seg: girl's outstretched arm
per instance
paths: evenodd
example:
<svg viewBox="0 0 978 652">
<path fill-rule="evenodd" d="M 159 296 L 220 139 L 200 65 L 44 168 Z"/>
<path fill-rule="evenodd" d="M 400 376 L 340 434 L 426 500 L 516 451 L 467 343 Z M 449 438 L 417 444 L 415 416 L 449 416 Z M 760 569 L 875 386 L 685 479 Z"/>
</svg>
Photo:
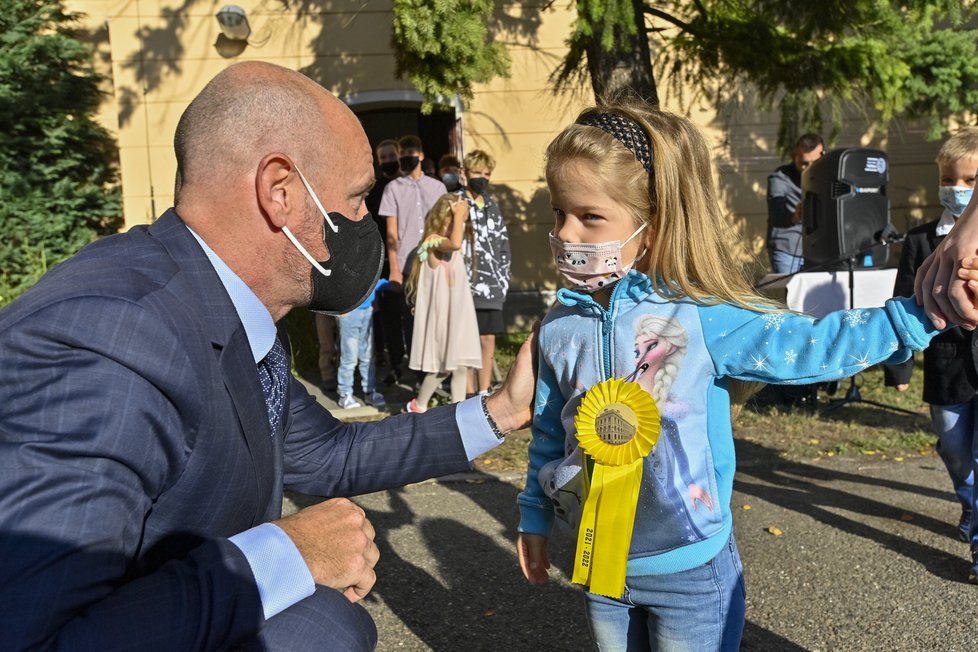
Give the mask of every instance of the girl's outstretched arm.
<svg viewBox="0 0 978 652">
<path fill-rule="evenodd" d="M 925 349 L 932 337 L 939 332 L 912 298 L 889 299 L 883 308 L 860 308 L 836 311 L 819 318 L 787 311 L 756 312 L 735 306 L 723 304 L 703 307 L 715 327 L 704 331 L 705 344 L 716 366 L 717 375 L 764 382 L 807 383 L 823 382 L 854 375 L 879 362 L 898 363 L 908 359 L 913 352 Z"/>
<path fill-rule="evenodd" d="M 533 585 L 542 585 L 548 583 L 550 563 L 548 556 L 548 538 L 540 535 L 526 534 L 520 533 L 517 540 L 517 551 L 520 567 L 527 580 Z"/>
</svg>

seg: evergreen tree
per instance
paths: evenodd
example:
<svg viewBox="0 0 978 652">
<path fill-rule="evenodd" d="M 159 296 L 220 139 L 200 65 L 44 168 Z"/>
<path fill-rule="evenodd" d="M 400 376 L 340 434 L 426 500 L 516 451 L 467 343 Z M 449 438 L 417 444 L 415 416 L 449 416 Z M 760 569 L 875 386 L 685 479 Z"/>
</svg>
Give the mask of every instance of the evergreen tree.
<svg viewBox="0 0 978 652">
<path fill-rule="evenodd" d="M 122 223 L 117 179 L 117 153 L 113 139 L 93 118 L 102 99 L 98 77 L 92 66 L 93 50 L 79 39 L 75 29 L 79 16 L 65 12 L 60 0 L 0 0 L 0 235 L 0 305 L 6 304 L 35 282 L 50 267 L 68 257 L 100 235 L 117 231 Z"/>
<path fill-rule="evenodd" d="M 493 0 L 393 0 L 393 40 L 399 77 L 406 76 L 424 98 L 422 112 L 430 112 L 435 102 L 443 102 L 458 93 L 465 99 L 472 99 L 472 84 L 487 82 L 497 76 L 508 76 L 509 60 L 503 44 L 491 41 L 488 25 L 494 6 Z"/>
<path fill-rule="evenodd" d="M 579 85 L 589 80 L 596 98 L 610 97 L 626 89 L 632 94 L 653 103 L 658 103 L 658 98 L 649 45 L 649 34 L 645 23 L 643 0 L 577 0 L 578 17 L 574 32 L 568 42 L 568 52 L 560 66 L 550 78 L 556 89 Z"/>
<path fill-rule="evenodd" d="M 785 150 L 800 132 L 838 127 L 843 105 L 872 109 L 878 122 L 884 125 L 896 115 L 929 119 L 931 138 L 940 136 L 950 115 L 978 106 L 978 31 L 966 27 L 975 16 L 973 6 L 956 0 L 825 0 L 821 2 L 799 2 L 792 0 L 576 0 L 579 20 L 569 40 L 569 54 L 553 79 L 559 85 L 574 81 L 586 67 L 598 98 L 636 84 L 620 74 L 618 83 L 607 75 L 608 63 L 636 57 L 636 35 L 649 28 L 652 34 L 653 58 L 662 77 L 677 90 L 687 85 L 717 102 L 728 99 L 739 84 L 748 83 L 758 90 L 762 104 L 780 111 L 779 146 Z M 643 77 L 637 90 L 648 97 L 647 88 L 656 89 L 652 65 L 633 66 L 631 74 Z"/>
</svg>

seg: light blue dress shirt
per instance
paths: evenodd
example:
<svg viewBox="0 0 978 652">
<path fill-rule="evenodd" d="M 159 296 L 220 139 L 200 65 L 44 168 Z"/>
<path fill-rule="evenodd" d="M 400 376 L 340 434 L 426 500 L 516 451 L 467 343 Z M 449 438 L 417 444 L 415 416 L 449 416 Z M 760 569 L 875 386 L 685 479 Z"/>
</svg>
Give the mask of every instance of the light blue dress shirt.
<svg viewBox="0 0 978 652">
<path fill-rule="evenodd" d="M 288 535 L 273 523 L 265 523 L 228 538 L 244 554 L 254 574 L 266 620 L 314 593 L 315 583 L 306 563 Z M 256 364 L 264 358 L 273 346 L 277 330 L 270 313 L 254 293 L 189 226 L 189 231 L 198 241 L 225 288 L 245 330 Z M 456 419 L 468 459 L 472 460 L 498 445 L 500 441 L 494 434 L 483 413 L 479 396 L 459 403 L 456 412 Z"/>
</svg>

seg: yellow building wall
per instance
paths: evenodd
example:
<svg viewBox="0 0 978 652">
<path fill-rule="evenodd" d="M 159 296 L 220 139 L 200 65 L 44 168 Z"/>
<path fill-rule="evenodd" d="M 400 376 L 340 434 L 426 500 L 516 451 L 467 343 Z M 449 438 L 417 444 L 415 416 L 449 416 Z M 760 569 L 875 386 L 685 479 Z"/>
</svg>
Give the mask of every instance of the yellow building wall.
<svg viewBox="0 0 978 652">
<path fill-rule="evenodd" d="M 222 69 L 240 60 L 261 59 L 300 70 L 344 98 L 371 92 L 412 92 L 408 81 L 395 79 L 391 43 L 392 10 L 390 0 L 339 0 L 285 5 L 279 0 L 237 0 L 246 11 L 253 31 L 246 47 L 236 49 L 221 38 L 215 14 L 224 3 L 204 0 L 70 0 L 69 8 L 86 13 L 85 23 L 98 50 L 98 65 L 108 78 L 102 119 L 118 138 L 124 211 L 127 226 L 150 222 L 172 204 L 175 166 L 171 140 L 181 112 L 205 83 Z M 542 155 L 549 140 L 593 99 L 589 86 L 561 96 L 552 94 L 547 78 L 563 57 L 575 16 L 572 4 L 539 1 L 499 3 L 492 26 L 494 40 L 505 43 L 511 58 L 511 75 L 477 87 L 461 115 L 463 149 L 484 148 L 498 159 L 492 185 L 509 225 L 513 250 L 513 290 L 553 289 L 557 284 L 546 236 L 552 222 L 549 199 L 542 175 Z M 744 244 L 746 250 L 764 259 L 765 197 L 766 176 L 782 162 L 775 153 L 777 117 L 749 101 L 741 106 L 682 105 L 659 85 L 663 107 L 685 114 L 701 126 L 713 144 L 721 193 L 730 218 L 730 239 Z M 896 124 L 888 133 L 868 133 L 862 116 L 851 116 L 835 141 L 836 146 L 872 146 L 886 150 L 890 158 L 892 219 L 899 231 L 937 213 L 933 158 L 939 143 L 927 143 L 919 126 Z"/>
</svg>

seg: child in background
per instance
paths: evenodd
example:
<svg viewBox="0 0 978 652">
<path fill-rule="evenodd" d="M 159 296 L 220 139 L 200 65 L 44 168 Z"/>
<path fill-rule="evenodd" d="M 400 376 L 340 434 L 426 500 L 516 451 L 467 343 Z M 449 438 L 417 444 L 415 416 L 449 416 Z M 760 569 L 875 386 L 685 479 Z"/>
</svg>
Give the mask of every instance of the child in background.
<svg viewBox="0 0 978 652">
<path fill-rule="evenodd" d="M 359 365 L 361 384 L 365 401 L 380 410 L 386 407 L 384 395 L 376 391 L 376 370 L 373 341 L 373 314 L 376 295 L 388 284 L 388 280 L 382 278 L 378 282 L 373 291 L 355 310 L 338 316 L 340 343 L 340 363 L 337 378 L 339 397 L 338 406 L 344 410 L 363 406 L 353 395 L 354 368 Z"/>
<path fill-rule="evenodd" d="M 691 122 L 641 102 L 628 101 L 586 110 L 548 146 L 545 169 L 556 223 L 549 239 L 557 267 L 573 288 L 560 290 L 538 333 L 539 363 L 528 476 L 518 500 L 521 514 L 517 551 L 522 572 L 532 584 L 548 580 L 547 542 L 556 517 L 577 533 L 593 462 L 578 444 L 574 419 L 586 391 L 601 381 L 617 378 L 636 382 L 657 404 L 661 422 L 657 444 L 641 463 L 641 483 L 635 499 L 634 529 L 628 547 L 623 594 L 610 597 L 587 591 L 587 616 L 600 650 L 647 649 L 738 650 L 744 623 L 745 597 L 741 562 L 732 533 L 731 500 L 735 463 L 730 411 L 730 380 L 815 383 L 852 375 L 879 361 L 900 361 L 924 347 L 936 330 L 913 299 L 891 299 L 884 308 L 840 311 L 818 319 L 780 309 L 755 293 L 726 238 L 726 221 L 719 207 L 709 146 Z M 588 559 L 592 586 L 599 560 L 597 549 Z M 601 529 L 588 529 L 593 541 L 603 538 Z"/>
<path fill-rule="evenodd" d="M 505 332 L 503 309 L 510 282 L 511 270 L 511 252 L 507 228 L 499 207 L 489 190 L 490 178 L 495 167 L 495 161 L 486 151 L 474 150 L 466 155 L 464 161 L 464 187 L 458 192 L 469 204 L 469 216 L 462 252 L 465 260 L 475 307 L 482 352 L 482 363 L 470 390 L 487 395 L 492 381 L 496 335 Z"/>
<path fill-rule="evenodd" d="M 933 428 L 938 437 L 937 449 L 946 467 L 961 508 L 958 530 L 959 537 L 970 544 L 972 559 L 969 581 L 978 584 L 978 494 L 975 490 L 975 477 L 978 472 L 978 434 L 978 332 L 955 327 L 938 335 L 924 352 L 923 401 L 929 402 Z M 911 296 L 914 292 L 914 281 L 917 270 L 948 233 L 971 199 L 978 169 L 978 128 L 971 127 L 960 130 L 940 147 L 936 160 L 939 176 L 938 196 L 944 210 L 940 218 L 910 230 L 904 242 L 894 289 L 894 296 Z M 913 359 L 902 364 L 885 367 L 886 384 L 902 392 L 908 390 L 913 368 Z"/>
<path fill-rule="evenodd" d="M 436 388 L 451 374 L 452 403 L 465 399 L 467 368 L 480 368 L 481 354 L 474 306 L 460 249 L 469 206 L 464 200 L 448 193 L 437 200 L 426 217 L 423 235 L 405 289 L 407 302 L 414 306 L 414 325 L 409 368 L 426 373 L 416 398 L 411 400 L 406 407 L 407 412 L 425 412 Z"/>
<path fill-rule="evenodd" d="M 438 176 L 445 185 L 449 192 L 454 192 L 461 188 L 461 172 L 462 164 L 456 156 L 449 154 L 445 154 L 439 159 L 438 166 Z"/>
</svg>

